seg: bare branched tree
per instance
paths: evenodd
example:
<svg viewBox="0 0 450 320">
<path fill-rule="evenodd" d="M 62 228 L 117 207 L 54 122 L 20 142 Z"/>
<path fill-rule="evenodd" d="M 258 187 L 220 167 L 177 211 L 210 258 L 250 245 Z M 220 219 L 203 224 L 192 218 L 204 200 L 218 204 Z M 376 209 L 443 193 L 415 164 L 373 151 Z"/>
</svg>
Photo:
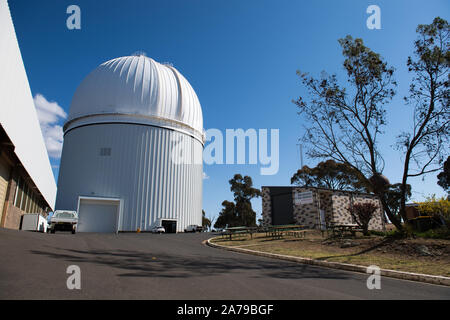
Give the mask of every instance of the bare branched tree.
<svg viewBox="0 0 450 320">
<path fill-rule="evenodd" d="M 407 104 L 413 108 L 413 124 L 411 132 L 404 132 L 399 136 L 397 145 L 400 150 L 404 151 L 404 169 L 401 188 L 402 194 L 400 214 L 406 222 L 405 204 L 407 195 L 407 180 L 411 177 L 416 177 L 442 169 L 444 161 L 448 154 L 449 146 L 449 126 L 450 116 L 449 99 L 450 31 L 448 22 L 438 17 L 429 25 L 419 25 L 417 29 L 418 38 L 415 42 L 414 58 L 409 57 L 407 63 L 410 72 L 414 74 L 410 88 L 409 96 L 405 97 Z"/>
<path fill-rule="evenodd" d="M 386 124 L 386 116 L 385 105 L 391 101 L 395 93 L 396 83 L 393 77 L 394 68 L 388 66 L 379 55 L 364 45 L 362 40 L 349 36 L 339 40 L 345 59 L 343 65 L 346 71 L 348 86 L 339 86 L 336 75 L 329 75 L 323 72 L 320 78 L 316 79 L 305 73 L 297 72 L 303 84 L 307 89 L 310 97 L 309 102 L 300 97 L 294 102 L 299 108 L 299 114 L 307 118 L 306 133 L 302 139 L 309 147 L 307 153 L 311 158 L 331 159 L 352 167 L 362 178 L 364 184 L 370 185 L 370 177 L 379 175 L 384 170 L 384 161 L 378 149 L 378 138 Z M 395 215 L 391 213 L 384 197 L 380 194 L 384 209 L 390 220 L 401 230 L 401 224 Z"/>
<path fill-rule="evenodd" d="M 309 102 L 301 97 L 294 102 L 299 108 L 299 114 L 305 116 L 307 120 L 306 133 L 302 140 L 309 146 L 308 155 L 313 158 L 332 159 L 350 166 L 361 174 L 364 184 L 371 186 L 372 191 L 380 197 L 385 212 L 389 219 L 398 229 L 402 231 L 401 217 L 406 222 L 405 206 L 409 192 L 407 180 L 411 177 L 415 177 L 440 170 L 449 150 L 449 122 L 450 118 L 449 103 L 449 66 L 450 62 L 449 43 L 449 26 L 447 21 L 436 17 L 431 25 L 418 25 L 417 32 L 419 37 L 415 44 L 414 58 L 409 57 L 407 63 L 409 69 L 414 75 L 410 88 L 410 94 L 405 99 L 408 105 L 413 107 L 413 123 L 411 132 L 404 132 L 398 136 L 397 148 L 404 152 L 404 170 L 400 188 L 400 205 L 399 216 L 390 210 L 388 195 L 389 186 L 380 179 L 385 163 L 379 151 L 378 139 L 386 124 L 386 114 L 385 105 L 390 103 L 395 94 L 396 82 L 393 77 L 394 70 L 376 53 L 366 47 L 361 39 L 354 39 L 349 36 L 339 40 L 345 60 L 343 65 L 347 75 L 347 85 L 342 86 L 338 83 L 337 76 L 323 73 L 318 80 L 305 73 L 297 72 L 310 97 Z"/>
</svg>

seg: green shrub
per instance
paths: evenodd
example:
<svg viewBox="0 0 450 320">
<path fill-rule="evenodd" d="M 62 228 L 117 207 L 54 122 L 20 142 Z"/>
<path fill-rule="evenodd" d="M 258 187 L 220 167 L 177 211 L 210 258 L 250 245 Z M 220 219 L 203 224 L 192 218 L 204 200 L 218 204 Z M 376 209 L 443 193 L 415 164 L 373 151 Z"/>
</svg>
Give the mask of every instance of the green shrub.
<svg viewBox="0 0 450 320">
<path fill-rule="evenodd" d="M 359 227 L 363 228 L 363 232 L 364 236 L 369 234 L 368 229 L 369 223 L 373 216 L 375 212 L 378 208 L 375 204 L 371 203 L 358 203 L 351 205 L 348 207 L 348 211 L 349 211 L 353 219 L 355 220 Z"/>
<path fill-rule="evenodd" d="M 369 233 L 371 235 L 382 236 L 386 236 L 387 234 L 387 232 L 372 230 L 370 230 Z"/>
<path fill-rule="evenodd" d="M 417 237 L 432 239 L 445 239 L 450 240 L 450 231 L 448 228 L 444 227 L 442 228 L 431 229 L 424 232 L 416 232 L 413 234 Z"/>
<path fill-rule="evenodd" d="M 371 230 L 369 232 L 370 235 L 374 235 L 379 236 L 391 238 L 398 239 L 404 238 L 408 236 L 408 233 L 403 232 L 403 233 L 397 230 L 385 231 L 387 232 Z"/>
</svg>

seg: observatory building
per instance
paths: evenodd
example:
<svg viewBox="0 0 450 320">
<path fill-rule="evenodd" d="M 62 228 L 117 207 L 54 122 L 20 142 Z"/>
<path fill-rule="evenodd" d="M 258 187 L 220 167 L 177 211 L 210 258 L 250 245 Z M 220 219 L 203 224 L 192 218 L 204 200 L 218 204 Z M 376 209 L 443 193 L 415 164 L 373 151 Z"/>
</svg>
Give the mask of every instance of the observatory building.
<svg viewBox="0 0 450 320">
<path fill-rule="evenodd" d="M 77 210 L 79 214 L 78 232 L 91 232 L 146 231 L 157 225 L 165 226 L 166 232 L 182 231 L 190 224 L 202 225 L 202 156 L 204 141 L 203 120 L 201 106 L 195 92 L 187 80 L 172 66 L 159 63 L 143 55 L 116 58 L 100 65 L 87 76 L 78 87 L 72 100 L 68 120 L 64 126 L 64 141 L 58 183 L 56 209 Z"/>
</svg>

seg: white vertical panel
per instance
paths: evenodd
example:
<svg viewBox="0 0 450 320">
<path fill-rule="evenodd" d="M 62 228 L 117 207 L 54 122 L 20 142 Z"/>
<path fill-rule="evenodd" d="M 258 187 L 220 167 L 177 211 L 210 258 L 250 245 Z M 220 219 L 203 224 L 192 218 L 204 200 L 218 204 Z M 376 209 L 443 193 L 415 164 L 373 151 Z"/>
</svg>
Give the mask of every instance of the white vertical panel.
<svg viewBox="0 0 450 320">
<path fill-rule="evenodd" d="M 14 145 L 16 155 L 50 207 L 54 208 L 56 192 L 56 185 L 39 123 L 25 69 L 22 59 L 8 5 L 6 0 L 0 0 L 0 122 Z"/>
</svg>

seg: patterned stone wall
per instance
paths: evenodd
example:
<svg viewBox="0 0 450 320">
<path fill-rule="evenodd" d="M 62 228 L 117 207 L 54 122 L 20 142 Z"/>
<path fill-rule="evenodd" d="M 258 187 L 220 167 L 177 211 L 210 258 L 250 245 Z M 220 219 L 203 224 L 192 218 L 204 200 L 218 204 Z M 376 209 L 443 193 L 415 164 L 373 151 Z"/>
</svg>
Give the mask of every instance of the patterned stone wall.
<svg viewBox="0 0 450 320">
<path fill-rule="evenodd" d="M 368 225 L 370 230 L 385 230 L 381 201 L 375 195 L 353 193 L 342 191 L 335 191 L 325 189 L 294 187 L 292 189 L 292 196 L 295 200 L 295 193 L 298 192 L 312 191 L 313 195 L 313 203 L 309 204 L 297 205 L 293 201 L 293 216 L 296 224 L 303 225 L 309 228 L 320 228 L 320 221 L 319 208 L 325 211 L 325 217 L 327 225 L 331 223 L 338 224 L 351 224 L 355 223 L 348 210 L 351 203 L 362 203 L 371 202 L 376 204 L 379 207 Z M 272 215 L 271 206 L 270 187 L 262 187 L 262 213 L 263 225 L 267 226 L 272 224 Z"/>
<path fill-rule="evenodd" d="M 270 193 L 270 188 L 268 187 L 262 187 L 261 191 L 262 195 L 261 194 L 262 202 L 262 212 L 263 226 L 267 226 L 272 224 L 271 200 Z"/>
<path fill-rule="evenodd" d="M 333 208 L 332 203 L 333 205 L 333 201 L 332 194 L 333 196 L 333 191 L 329 190 L 324 190 L 319 189 L 315 190 L 319 193 L 320 199 L 319 208 L 325 211 L 325 221 L 327 225 L 334 220 L 333 219 Z"/>
<path fill-rule="evenodd" d="M 353 224 L 356 222 L 352 218 L 348 210 L 349 205 L 350 207 L 351 199 L 349 193 L 340 191 L 334 191 L 332 196 L 333 224 Z"/>
<path fill-rule="evenodd" d="M 351 203 L 374 203 L 378 208 L 373 217 L 369 223 L 369 230 L 384 230 L 385 228 L 383 217 L 383 213 L 381 201 L 374 195 L 343 192 L 339 191 L 335 191 L 332 196 L 333 200 L 333 215 L 335 224 L 351 224 L 356 223 L 351 216 L 348 210 Z"/>
<path fill-rule="evenodd" d="M 292 195 L 294 199 L 295 192 L 299 192 L 312 191 L 313 193 L 313 203 L 300 205 L 293 204 L 293 215 L 295 220 L 297 224 L 305 226 L 309 228 L 316 228 L 320 223 L 318 204 L 318 194 L 316 189 L 312 188 L 307 188 L 293 187 Z"/>
</svg>

